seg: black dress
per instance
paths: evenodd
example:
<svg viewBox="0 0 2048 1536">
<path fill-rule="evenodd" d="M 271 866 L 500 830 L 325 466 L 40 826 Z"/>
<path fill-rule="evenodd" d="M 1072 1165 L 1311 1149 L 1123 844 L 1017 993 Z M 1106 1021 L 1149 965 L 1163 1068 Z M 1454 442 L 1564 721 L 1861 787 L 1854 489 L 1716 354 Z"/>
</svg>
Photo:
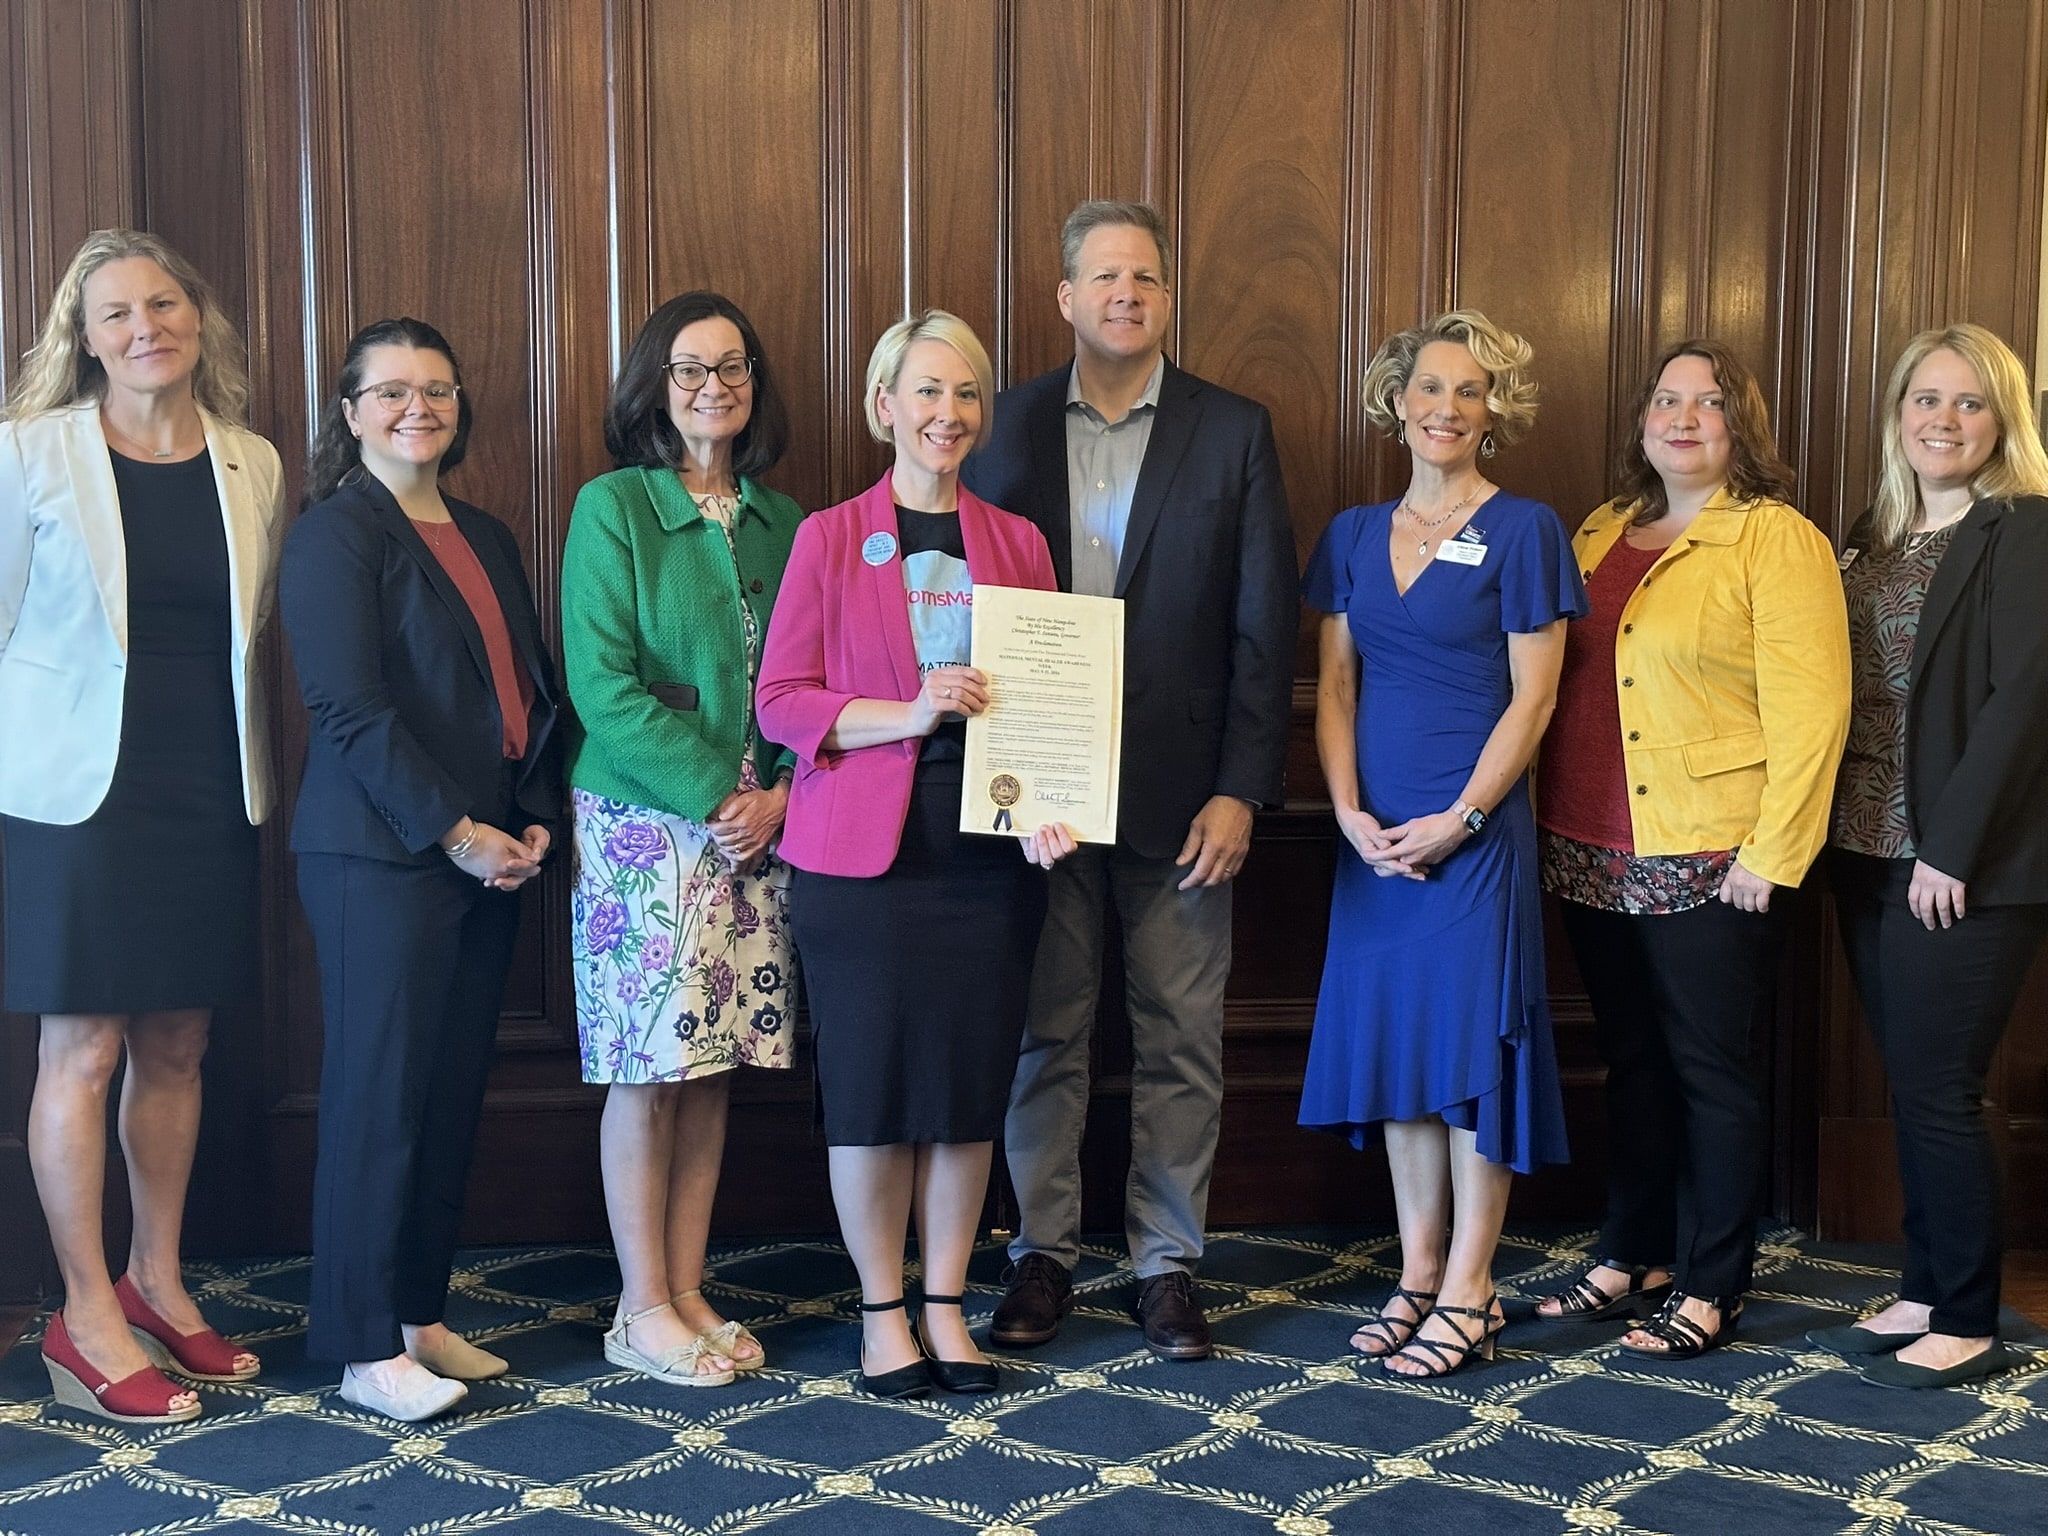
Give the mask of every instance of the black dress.
<svg viewBox="0 0 2048 1536">
<path fill-rule="evenodd" d="M 6 1009 L 27 1013 L 132 1013 L 217 1007 L 248 995 L 254 983 L 258 839 L 247 819 L 232 675 L 233 651 L 228 547 L 210 452 L 192 460 L 160 465 L 112 455 L 126 554 L 129 641 L 120 746 L 111 785 L 102 804 L 82 824 L 56 825 L 5 817 Z"/>
<path fill-rule="evenodd" d="M 792 923 L 804 976 L 826 1141 L 833 1146 L 990 1142 L 1000 1137 L 1022 1036 L 1032 961 L 1046 913 L 1045 873 L 1025 859 L 1016 838 L 959 833 L 965 726 L 942 726 L 922 746 L 897 857 L 882 875 L 863 879 L 793 870 Z M 902 554 L 941 553 L 965 565 L 958 515 L 898 511 Z M 926 655 L 927 638 L 914 622 L 924 671 L 942 659 Z"/>
</svg>

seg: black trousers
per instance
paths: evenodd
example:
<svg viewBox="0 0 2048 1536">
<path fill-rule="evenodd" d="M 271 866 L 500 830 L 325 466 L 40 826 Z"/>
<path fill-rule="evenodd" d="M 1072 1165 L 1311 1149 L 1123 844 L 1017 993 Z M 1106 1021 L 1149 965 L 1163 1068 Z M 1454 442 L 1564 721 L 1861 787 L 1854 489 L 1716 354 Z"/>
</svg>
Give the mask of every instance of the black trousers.
<svg viewBox="0 0 2048 1536">
<path fill-rule="evenodd" d="M 1648 916 L 1610 912 L 1564 901 L 1564 925 L 1589 995 L 1607 1075 L 1609 1194 L 1599 1253 L 1620 1262 L 1672 1268 L 1678 1290 L 1704 1298 L 1738 1297 L 1750 1286 L 1765 1158 L 1765 1113 L 1751 1058 L 1752 1043 L 1771 1021 L 1783 912 L 1749 913 L 1712 900 L 1687 912 Z"/>
<path fill-rule="evenodd" d="M 1828 863 L 1846 953 L 1891 1086 L 1907 1248 L 1900 1298 L 1931 1306 L 1933 1331 L 1970 1338 L 1996 1335 L 2000 1293 L 2002 1180 L 1982 1111 L 1986 1072 L 2048 925 L 2048 905 L 1980 906 L 1966 902 L 1966 916 L 1951 928 L 1928 930 L 1906 905 L 1913 860 L 1878 858 L 1830 849 Z"/>
<path fill-rule="evenodd" d="M 423 867 L 348 856 L 305 854 L 298 859 L 299 887 L 318 955 L 325 1026 L 313 1219 L 314 1254 L 307 1352 L 312 1359 L 341 1362 L 390 1358 L 403 1349 L 400 1324 L 426 1325 L 442 1318 L 468 1172 L 518 920 L 517 897 L 487 890 L 445 861 Z"/>
</svg>

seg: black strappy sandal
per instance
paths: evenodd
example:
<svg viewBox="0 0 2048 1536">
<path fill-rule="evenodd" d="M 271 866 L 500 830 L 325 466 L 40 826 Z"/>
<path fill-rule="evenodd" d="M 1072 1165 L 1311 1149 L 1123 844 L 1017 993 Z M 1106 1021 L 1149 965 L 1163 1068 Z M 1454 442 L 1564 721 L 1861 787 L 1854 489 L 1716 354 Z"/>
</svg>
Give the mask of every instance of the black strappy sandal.
<svg viewBox="0 0 2048 1536">
<path fill-rule="evenodd" d="M 878 1397 L 893 1399 L 907 1399 L 925 1396 L 931 1391 L 931 1380 L 925 1359 L 921 1358 L 910 1365 L 876 1375 L 868 1373 L 865 1367 L 865 1341 L 863 1336 L 858 1383 L 862 1390 Z M 904 1309 L 904 1299 L 900 1296 L 891 1302 L 874 1304 L 860 1303 L 862 1313 L 875 1313 Z"/>
<path fill-rule="evenodd" d="M 1392 1371 L 1384 1360 L 1381 1366 L 1382 1375 L 1395 1379 L 1431 1380 L 1443 1378 L 1465 1365 L 1473 1354 L 1489 1362 L 1495 1357 L 1497 1337 L 1505 1326 L 1505 1317 L 1494 1312 L 1499 1300 L 1495 1295 L 1481 1309 L 1438 1304 L 1429 1316 L 1442 1318 L 1457 1337 L 1455 1342 L 1429 1338 L 1418 1332 L 1396 1356 L 1408 1356 L 1427 1367 L 1421 1372 Z M 1480 1330 L 1476 1337 L 1469 1335 L 1457 1321 L 1458 1316 L 1479 1320 Z M 1417 1351 L 1428 1351 L 1432 1358 L 1425 1363 Z"/>
<path fill-rule="evenodd" d="M 922 1308 L 913 1335 L 927 1357 L 926 1363 L 929 1381 L 946 1392 L 958 1394 L 978 1394 L 995 1392 L 999 1387 L 998 1368 L 991 1362 L 956 1361 L 940 1357 L 922 1327 L 923 1313 Z M 964 1295 L 945 1295 L 925 1294 L 922 1306 L 938 1305 L 963 1306 Z"/>
<path fill-rule="evenodd" d="M 1665 1348 L 1648 1348 L 1623 1341 L 1621 1347 L 1640 1358 L 1677 1361 L 1694 1359 L 1724 1344 L 1732 1337 L 1743 1310 L 1743 1298 L 1701 1298 L 1720 1309 L 1720 1320 L 1712 1335 L 1678 1309 L 1688 1298 L 1686 1294 L 1674 1290 L 1654 1316 L 1636 1326 L 1662 1343 Z"/>
<path fill-rule="evenodd" d="M 1384 1360 L 1403 1349 L 1434 1307 L 1438 1293 L 1416 1291 L 1397 1285 L 1379 1312 L 1356 1329 L 1350 1341 L 1351 1348 L 1369 1359 Z M 1385 1307 L 1396 1299 L 1405 1300 L 1416 1313 L 1413 1320 L 1387 1316 Z M 1384 1348 L 1376 1350 L 1365 1349 L 1359 1342 L 1361 1334 L 1383 1344 Z M 1396 1329 L 1404 1331 L 1396 1335 Z"/>
<path fill-rule="evenodd" d="M 1602 1320 L 1633 1310 L 1639 1301 L 1658 1301 L 1668 1296 L 1673 1284 L 1667 1266 L 1627 1264 L 1611 1258 L 1598 1257 L 1582 1268 L 1562 1291 L 1539 1299 L 1532 1316 L 1541 1321 L 1589 1321 Z M 1628 1276 L 1628 1287 L 1622 1293 L 1611 1295 L 1592 1282 L 1590 1275 L 1601 1267 L 1621 1272 Z M 1643 1282 L 1652 1270 L 1666 1268 L 1667 1278 L 1657 1286 L 1645 1286 Z M 1558 1302 L 1558 1311 L 1554 1314 L 1541 1311 L 1543 1301 Z"/>
</svg>

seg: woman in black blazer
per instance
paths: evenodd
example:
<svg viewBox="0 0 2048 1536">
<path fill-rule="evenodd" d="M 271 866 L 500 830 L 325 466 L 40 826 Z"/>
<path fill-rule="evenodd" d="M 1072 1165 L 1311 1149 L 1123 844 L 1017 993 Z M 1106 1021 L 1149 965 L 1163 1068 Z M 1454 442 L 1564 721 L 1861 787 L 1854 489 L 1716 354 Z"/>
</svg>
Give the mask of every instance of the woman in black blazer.
<svg viewBox="0 0 2048 1536">
<path fill-rule="evenodd" d="M 1888 383 L 1880 491 L 1841 554 L 1852 641 L 1853 713 L 1831 827 L 1829 863 L 1846 950 L 1892 1086 L 1908 1250 L 1898 1301 L 1862 1323 L 1815 1331 L 1812 1342 L 1867 1362 L 1865 1379 L 1888 1387 L 1941 1387 L 1983 1378 L 2008 1363 L 1996 1336 L 2000 1277 L 1999 1170 L 1981 1110 L 1986 1071 L 2048 924 L 2048 527 L 2048 457 L 2030 419 L 2030 390 L 2020 361 L 1992 332 L 1967 323 L 1913 337 Z"/>
<path fill-rule="evenodd" d="M 285 543 L 279 602 L 312 728 L 291 840 L 319 960 L 325 1021 L 308 1355 L 343 1363 L 343 1398 L 404 1421 L 430 1417 L 463 1397 L 465 1381 L 502 1374 L 507 1362 L 451 1334 L 441 1320 L 469 1163 L 519 918 L 515 891 L 538 871 L 563 808 L 556 684 L 514 537 L 492 516 L 440 492 L 438 476 L 461 460 L 472 419 L 453 352 L 438 331 L 414 319 L 371 324 L 350 342 L 337 391 L 322 414 L 309 467 L 306 508 Z"/>
</svg>

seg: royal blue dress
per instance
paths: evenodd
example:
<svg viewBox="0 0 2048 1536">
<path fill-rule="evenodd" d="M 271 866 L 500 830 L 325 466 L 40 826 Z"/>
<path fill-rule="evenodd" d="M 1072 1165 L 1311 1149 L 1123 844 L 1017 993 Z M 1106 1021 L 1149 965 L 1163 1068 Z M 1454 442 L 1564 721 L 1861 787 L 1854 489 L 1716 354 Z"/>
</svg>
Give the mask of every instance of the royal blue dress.
<svg viewBox="0 0 2048 1536">
<path fill-rule="evenodd" d="M 1302 1125 L 1344 1133 L 1362 1149 L 1380 1122 L 1439 1117 L 1476 1134 L 1480 1155 L 1524 1172 L 1569 1156 L 1547 1001 L 1534 821 L 1525 777 L 1494 810 L 1486 827 L 1434 868 L 1426 881 L 1377 876 L 1346 841 L 1340 841 L 1327 952 L 1300 1111 Z M 1324 532 L 1304 578 L 1304 599 L 1324 613 L 1345 615 L 1361 661 L 1356 737 L 1361 805 L 1387 827 L 1454 805 L 1512 694 L 1506 637 L 1587 612 L 1587 598 L 1565 529 L 1550 506 L 1501 492 L 1479 506 L 1454 543 L 1467 546 L 1465 563 L 1433 558 L 1405 594 L 1397 591 L 1388 552 L 1393 503 L 1347 509 Z"/>
</svg>

